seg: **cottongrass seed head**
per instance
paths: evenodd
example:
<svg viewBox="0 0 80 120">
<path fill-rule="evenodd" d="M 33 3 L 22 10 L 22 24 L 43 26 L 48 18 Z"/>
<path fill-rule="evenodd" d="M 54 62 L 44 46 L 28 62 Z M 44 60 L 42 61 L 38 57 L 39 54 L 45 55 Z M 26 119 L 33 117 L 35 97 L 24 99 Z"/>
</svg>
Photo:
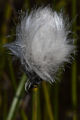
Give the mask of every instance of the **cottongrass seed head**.
<svg viewBox="0 0 80 120">
<path fill-rule="evenodd" d="M 72 41 L 70 37 L 69 39 L 70 28 L 69 30 L 69 24 L 67 19 L 64 20 L 63 14 L 62 12 L 58 13 L 55 11 L 54 11 L 49 7 L 40 7 L 40 8 L 33 10 L 28 16 L 28 13 L 21 19 L 21 23 L 17 26 L 16 31 L 16 41 L 15 41 L 12 43 L 4 45 L 9 48 L 8 49 L 12 51 L 13 54 L 20 58 L 21 62 L 25 69 L 26 74 L 27 74 L 29 79 L 26 83 L 25 88 L 28 89 L 37 84 L 38 84 L 43 80 L 50 82 L 54 82 L 56 73 L 61 66 L 66 62 L 69 62 L 71 57 L 71 54 L 74 53 L 74 49 L 73 40 Z"/>
</svg>

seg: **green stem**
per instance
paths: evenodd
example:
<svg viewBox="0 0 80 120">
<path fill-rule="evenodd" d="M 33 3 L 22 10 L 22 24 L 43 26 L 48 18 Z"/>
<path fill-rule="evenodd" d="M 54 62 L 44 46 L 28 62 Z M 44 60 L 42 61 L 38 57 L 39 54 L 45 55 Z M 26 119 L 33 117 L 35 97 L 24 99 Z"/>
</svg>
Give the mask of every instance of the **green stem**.
<svg viewBox="0 0 80 120">
<path fill-rule="evenodd" d="M 59 83 L 56 83 L 56 85 L 54 89 L 54 101 L 53 99 L 54 103 L 53 106 L 54 104 L 54 119 L 57 120 L 58 120 L 58 115 L 59 117 L 58 113 L 59 113 L 58 107 L 59 109 L 58 103 L 59 105 L 58 101 L 59 103 L 58 99 L 60 98 L 58 98 L 59 88 Z"/>
<path fill-rule="evenodd" d="M 37 117 L 38 113 L 38 88 L 34 88 L 33 91 L 33 99 L 32 106 L 33 104 L 32 113 L 32 120 L 38 120 L 38 115 Z"/>
<path fill-rule="evenodd" d="M 77 65 L 76 61 L 74 61 L 72 67 L 72 103 L 74 112 L 73 116 L 73 120 L 77 120 L 77 116 L 76 112 L 77 106 Z M 76 16 L 76 0 L 72 0 L 72 18 L 74 19 Z M 76 21 L 75 21 L 73 26 L 73 30 L 75 33 L 74 37 L 73 35 L 74 39 L 77 39 L 76 38 Z M 77 41 L 75 40 L 74 43 L 76 46 Z"/>
<path fill-rule="evenodd" d="M 12 104 L 8 115 L 7 120 L 13 120 L 13 119 L 15 116 L 15 112 L 18 107 L 19 107 L 20 99 L 22 92 L 23 92 L 26 79 L 26 75 L 23 75 L 18 87 L 17 92 L 16 90 L 16 94 L 12 102 Z"/>
<path fill-rule="evenodd" d="M 13 88 L 16 93 L 17 84 L 16 83 L 16 79 L 14 73 L 13 67 L 12 63 L 11 56 L 9 56 L 10 60 L 9 61 L 9 66 L 11 78 L 12 82 L 11 80 Z"/>
<path fill-rule="evenodd" d="M 52 112 L 51 105 L 49 97 L 49 95 L 46 84 L 45 82 L 42 83 L 44 94 L 45 100 L 48 113 L 49 116 L 49 120 L 54 120 L 53 113 Z"/>
<path fill-rule="evenodd" d="M 26 114 L 22 108 L 21 110 L 21 114 L 22 120 L 28 120 L 28 118 Z"/>
</svg>

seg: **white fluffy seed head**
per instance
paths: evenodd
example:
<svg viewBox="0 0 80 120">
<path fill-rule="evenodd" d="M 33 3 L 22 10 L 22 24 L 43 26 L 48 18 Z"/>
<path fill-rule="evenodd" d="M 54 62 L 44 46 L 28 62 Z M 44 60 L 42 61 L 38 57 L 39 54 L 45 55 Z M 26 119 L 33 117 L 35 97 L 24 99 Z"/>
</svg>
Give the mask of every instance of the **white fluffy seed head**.
<svg viewBox="0 0 80 120">
<path fill-rule="evenodd" d="M 31 72 L 33 71 L 44 80 L 51 82 L 49 81 L 52 81 L 53 83 L 54 79 L 53 78 L 59 67 L 61 67 L 64 62 L 69 62 L 71 55 L 74 51 L 74 47 L 72 43 L 71 44 L 71 39 L 68 38 L 68 36 L 70 32 L 69 27 L 68 29 L 67 24 L 69 24 L 67 20 L 64 20 L 62 12 L 58 13 L 54 11 L 49 7 L 44 7 L 46 8 L 38 8 L 37 10 L 33 10 L 30 14 L 29 17 L 27 13 L 26 12 L 26 16 L 21 20 L 21 24 L 17 26 L 17 30 L 16 31 L 17 37 L 15 42 L 10 44 L 8 44 L 9 49 L 16 55 L 21 59 L 22 64 L 24 64 L 24 59 L 28 66 L 25 65 L 27 71 Z"/>
</svg>

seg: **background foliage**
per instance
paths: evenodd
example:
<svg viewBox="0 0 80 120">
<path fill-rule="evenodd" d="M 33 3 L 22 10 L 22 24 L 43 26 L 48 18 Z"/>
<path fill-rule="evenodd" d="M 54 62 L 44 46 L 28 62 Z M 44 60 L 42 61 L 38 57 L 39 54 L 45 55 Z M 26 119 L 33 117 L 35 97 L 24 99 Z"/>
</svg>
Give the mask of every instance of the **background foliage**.
<svg viewBox="0 0 80 120">
<path fill-rule="evenodd" d="M 80 43 L 80 38 L 79 40 L 80 32 L 80 2 L 77 0 L 0 0 L 0 120 L 80 120 L 80 63 L 80 53 L 80 47 L 79 49 Z M 26 80 L 27 80 L 27 76 L 22 72 L 22 67 L 21 69 L 19 60 L 15 60 L 17 59 L 9 54 L 9 51 L 5 50 L 2 46 L 6 43 L 15 40 L 16 34 L 15 36 L 16 30 L 16 25 L 19 23 L 20 19 L 21 11 L 26 11 L 30 12 L 32 8 L 38 7 L 42 5 L 44 6 L 49 4 L 54 10 L 60 11 L 61 9 L 66 13 L 64 14 L 68 14 L 71 22 L 72 32 L 73 30 L 73 36 L 75 39 L 74 44 L 78 45 L 77 46 L 77 53 L 75 59 L 72 64 L 70 64 L 66 65 L 65 71 L 60 75 L 58 76 L 59 80 L 55 80 L 57 81 L 52 85 L 49 84 L 45 82 L 41 82 L 43 83 L 37 88 L 34 88 L 31 92 L 27 94 L 24 89 L 24 85 Z"/>
</svg>

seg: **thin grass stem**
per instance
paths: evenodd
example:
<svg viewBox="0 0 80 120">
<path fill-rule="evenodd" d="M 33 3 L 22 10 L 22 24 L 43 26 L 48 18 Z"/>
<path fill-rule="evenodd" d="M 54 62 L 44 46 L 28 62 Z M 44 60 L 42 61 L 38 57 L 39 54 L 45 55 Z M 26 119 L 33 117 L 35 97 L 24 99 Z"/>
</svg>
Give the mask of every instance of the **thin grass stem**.
<svg viewBox="0 0 80 120">
<path fill-rule="evenodd" d="M 43 81 L 42 85 L 44 93 L 45 101 L 48 113 L 49 119 L 50 120 L 54 120 L 54 119 L 51 106 L 49 95 L 46 83 L 44 82 Z"/>
<path fill-rule="evenodd" d="M 38 120 L 38 115 L 37 117 L 38 113 L 38 88 L 34 88 L 33 90 L 33 94 L 32 107 L 32 120 Z"/>
<path fill-rule="evenodd" d="M 73 116 L 73 120 L 77 120 L 77 116 L 76 112 L 77 106 L 77 66 L 76 59 L 73 63 L 72 68 L 72 104 L 74 112 Z M 76 7 L 77 3 L 76 5 L 76 0 L 72 0 L 72 18 L 74 19 L 76 16 L 76 9 L 77 11 Z M 73 30 L 75 33 L 75 34 L 73 35 L 74 39 L 77 39 L 76 38 L 76 20 L 73 25 Z M 77 41 L 75 40 L 74 43 L 76 46 Z"/>
<path fill-rule="evenodd" d="M 10 110 L 8 115 L 7 120 L 13 120 L 16 114 L 15 113 L 16 110 L 18 109 L 20 101 L 20 98 L 24 89 L 24 87 L 26 79 L 26 75 L 23 75 L 18 87 L 17 92 L 16 90 L 16 94 L 12 102 Z"/>
</svg>

